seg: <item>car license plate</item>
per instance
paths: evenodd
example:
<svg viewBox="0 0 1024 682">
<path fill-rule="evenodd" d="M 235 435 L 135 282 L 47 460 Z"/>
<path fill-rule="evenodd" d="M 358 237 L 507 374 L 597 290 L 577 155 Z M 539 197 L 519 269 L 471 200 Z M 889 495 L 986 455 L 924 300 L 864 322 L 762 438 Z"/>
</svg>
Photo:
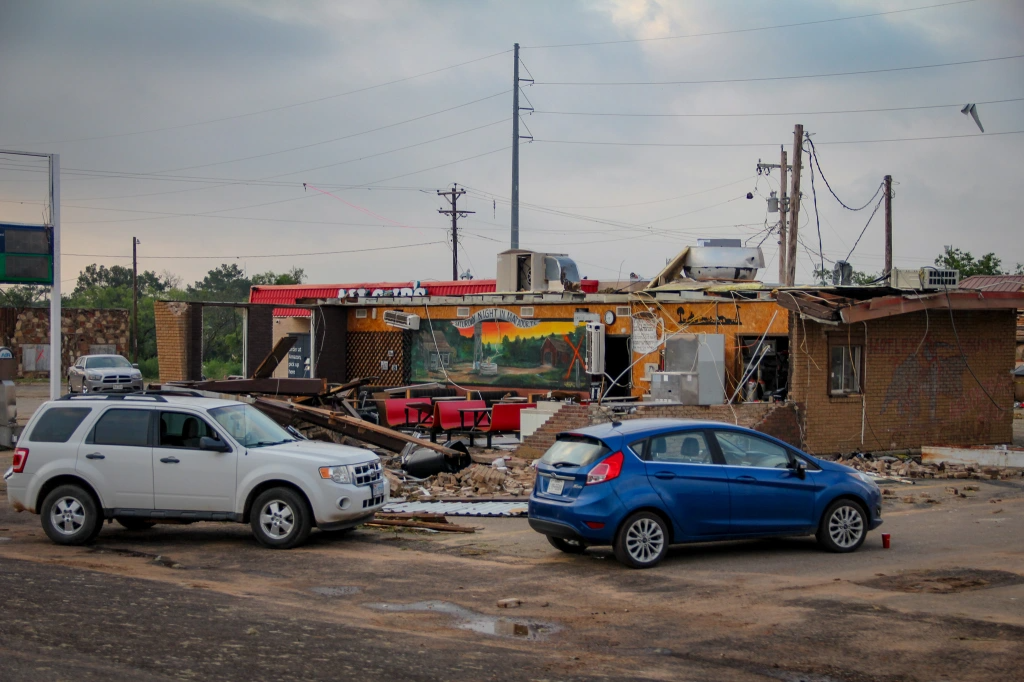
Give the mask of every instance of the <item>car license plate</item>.
<svg viewBox="0 0 1024 682">
<path fill-rule="evenodd" d="M 115 385 L 113 388 L 113 390 L 118 391 L 120 391 L 124 389 L 124 387 L 120 385 Z"/>
<path fill-rule="evenodd" d="M 551 479 L 548 484 L 547 491 L 550 494 L 556 495 L 560 495 L 563 493 L 564 485 L 565 481 L 561 479 Z"/>
<path fill-rule="evenodd" d="M 385 483 L 383 480 L 372 482 L 371 490 L 373 498 L 374 497 L 384 496 Z"/>
</svg>

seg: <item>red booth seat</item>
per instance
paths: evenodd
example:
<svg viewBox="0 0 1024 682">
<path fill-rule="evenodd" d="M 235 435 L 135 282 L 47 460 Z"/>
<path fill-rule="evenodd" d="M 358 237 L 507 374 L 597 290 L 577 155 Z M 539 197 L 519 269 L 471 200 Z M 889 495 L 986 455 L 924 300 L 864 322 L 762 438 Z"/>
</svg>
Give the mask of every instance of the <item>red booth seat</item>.
<svg viewBox="0 0 1024 682">
<path fill-rule="evenodd" d="M 429 398 L 392 398 L 384 401 L 386 425 L 391 428 L 397 428 L 405 426 L 432 426 L 434 416 L 430 414 L 422 415 L 417 409 L 408 407 L 409 403 L 427 403 L 431 402 Z M 425 421 L 417 421 L 423 419 Z"/>
<path fill-rule="evenodd" d="M 520 424 L 521 410 L 537 408 L 535 403 L 495 403 L 492 408 L 490 424 L 481 431 L 487 434 L 488 448 L 492 446 L 492 438 L 493 434 L 518 433 L 521 428 Z"/>
</svg>

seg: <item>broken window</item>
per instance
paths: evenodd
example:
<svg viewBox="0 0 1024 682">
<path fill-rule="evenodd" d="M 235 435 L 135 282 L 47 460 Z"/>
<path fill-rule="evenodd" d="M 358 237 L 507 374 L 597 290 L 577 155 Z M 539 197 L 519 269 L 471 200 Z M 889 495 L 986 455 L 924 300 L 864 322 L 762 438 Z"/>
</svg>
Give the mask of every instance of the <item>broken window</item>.
<svg viewBox="0 0 1024 682">
<path fill-rule="evenodd" d="M 861 374 L 863 345 L 832 345 L 830 349 L 830 394 L 837 395 L 856 394 L 861 392 Z"/>
</svg>

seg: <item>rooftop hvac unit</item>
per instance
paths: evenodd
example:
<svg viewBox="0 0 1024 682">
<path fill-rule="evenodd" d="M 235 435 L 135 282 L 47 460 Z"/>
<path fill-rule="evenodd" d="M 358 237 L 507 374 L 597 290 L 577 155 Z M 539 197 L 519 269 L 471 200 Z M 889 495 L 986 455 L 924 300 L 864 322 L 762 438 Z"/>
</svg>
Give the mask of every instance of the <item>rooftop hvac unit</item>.
<svg viewBox="0 0 1024 682">
<path fill-rule="evenodd" d="M 958 270 L 946 269 L 924 268 L 918 270 L 900 269 L 893 268 L 891 279 L 891 286 L 899 289 L 932 290 L 954 289 L 958 288 L 959 274 Z"/>
<path fill-rule="evenodd" d="M 585 363 L 584 361 L 585 370 L 588 374 L 595 375 L 603 374 L 605 370 L 605 332 L 603 323 L 589 322 L 586 325 Z"/>
<path fill-rule="evenodd" d="M 404 329 L 415 330 L 419 330 L 420 326 L 420 318 L 418 315 L 394 310 L 385 310 L 383 314 L 383 321 L 386 326 Z"/>
</svg>

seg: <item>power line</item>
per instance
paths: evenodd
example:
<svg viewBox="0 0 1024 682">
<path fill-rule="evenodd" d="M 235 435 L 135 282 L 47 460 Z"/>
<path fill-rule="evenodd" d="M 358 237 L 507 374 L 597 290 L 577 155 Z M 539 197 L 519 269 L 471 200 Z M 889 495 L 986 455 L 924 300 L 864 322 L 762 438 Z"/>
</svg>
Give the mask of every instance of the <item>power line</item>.
<svg viewBox="0 0 1024 682">
<path fill-rule="evenodd" d="M 819 160 L 815 149 L 813 140 L 808 134 L 805 138 L 810 145 L 810 155 L 813 162 L 811 166 L 812 174 L 812 191 L 814 176 L 813 172 L 815 165 L 818 171 L 832 196 L 846 209 L 852 211 L 859 211 L 864 209 L 869 206 L 882 189 L 884 183 L 881 183 L 876 191 L 866 203 L 858 208 L 854 208 L 848 205 L 837 196 L 821 169 Z M 817 210 L 815 202 L 815 210 Z"/>
<path fill-rule="evenodd" d="M 138 259 L 179 259 L 183 260 L 202 259 L 248 259 L 271 258 L 317 256 L 367 252 L 420 247 L 447 243 L 443 241 L 433 241 L 422 243 L 397 245 L 359 249 L 348 249 L 340 251 L 325 251 L 298 253 L 272 254 L 228 255 L 198 255 L 176 256 L 139 256 Z M 61 255 L 84 257 L 107 258 L 128 258 L 128 256 L 113 254 L 64 253 Z"/>
<path fill-rule="evenodd" d="M 970 3 L 976 0 L 957 0 L 957 1 L 925 6 L 827 19 L 773 25 L 741 29 L 737 29 L 651 38 L 627 39 L 578 43 L 554 44 L 534 46 L 525 46 L 521 49 L 549 49 L 596 46 L 619 44 L 661 41 L 746 33 L 824 24 L 933 9 L 941 8 Z"/>
<path fill-rule="evenodd" d="M 1024 54 L 1006 56 L 935 64 L 839 72 L 763 77 L 677 81 L 577 81 L 573 82 L 565 81 L 535 82 L 536 86 L 552 85 L 565 86 L 637 86 L 727 84 L 753 82 L 769 82 L 776 81 L 810 79 L 898 72 L 1002 61 L 1023 58 Z"/>
<path fill-rule="evenodd" d="M 414 75 L 344 92 L 286 105 L 191 123 L 133 132 L 42 142 L 25 142 L 13 146 L 34 145 L 59 144 L 92 140 L 98 140 L 168 131 L 204 125 L 280 111 L 369 91 L 391 85 L 416 79 L 485 60 L 508 53 L 510 49 L 493 54 Z"/>
<path fill-rule="evenodd" d="M 848 262 L 853 253 L 867 229 L 882 203 L 883 203 L 884 197 L 880 198 L 868 220 L 857 239 L 851 248 L 845 259 Z"/>
<path fill-rule="evenodd" d="M 681 147 L 704 148 L 761 147 L 778 147 L 780 142 L 746 143 L 647 143 L 604 141 L 586 141 L 566 140 L 534 139 L 537 143 L 583 145 L 618 146 L 649 147 L 667 147 L 672 148 Z M 1023 134 L 1024 130 L 1013 131 L 952 135 L 900 138 L 818 142 L 823 145 L 858 144 L 880 143 L 935 140 L 945 139 L 978 138 L 1002 135 L 1010 135 Z"/>
<path fill-rule="evenodd" d="M 729 118 L 740 117 L 797 116 L 830 115 L 938 109 L 945 108 L 962 108 L 962 103 L 947 104 L 840 110 L 830 110 L 795 112 L 764 112 L 728 113 L 638 113 L 555 111 L 536 110 L 534 114 L 577 116 L 614 117 L 667 118 Z M 977 102 L 976 104 L 994 104 L 1024 101 L 1024 97 Z"/>
</svg>

